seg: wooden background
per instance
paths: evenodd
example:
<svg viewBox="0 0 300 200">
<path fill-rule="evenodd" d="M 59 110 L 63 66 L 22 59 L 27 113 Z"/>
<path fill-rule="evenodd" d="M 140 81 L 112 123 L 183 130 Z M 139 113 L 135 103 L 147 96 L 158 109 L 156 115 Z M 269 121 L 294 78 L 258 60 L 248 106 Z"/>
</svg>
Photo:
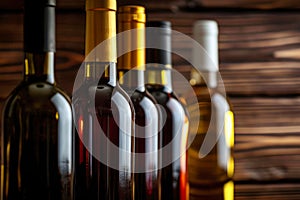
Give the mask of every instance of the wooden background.
<svg viewBox="0 0 300 200">
<path fill-rule="evenodd" d="M 220 69 L 226 88 L 227 93 L 233 105 L 236 116 L 236 134 L 235 157 L 236 168 L 235 183 L 236 200 L 249 199 L 295 200 L 300 198 L 300 9 L 300 0 L 294 0 L 186 0 L 165 0 L 127 1 L 123 0 L 117 3 L 121 4 L 137 3 L 147 7 L 148 19 L 167 20 L 172 21 L 173 29 L 191 36 L 191 28 L 194 21 L 198 19 L 213 19 L 219 22 L 220 28 Z M 57 37 L 56 76 L 57 82 L 71 95 L 74 78 L 83 59 L 84 45 L 84 31 L 85 23 L 84 0 L 58 0 L 57 19 Z M 22 12 L 22 1 L 18 0 L 0 1 L 0 110 L 3 105 L 4 100 L 22 78 L 23 41 Z M 190 66 L 174 57 L 174 67 L 186 76 L 189 72 Z"/>
</svg>

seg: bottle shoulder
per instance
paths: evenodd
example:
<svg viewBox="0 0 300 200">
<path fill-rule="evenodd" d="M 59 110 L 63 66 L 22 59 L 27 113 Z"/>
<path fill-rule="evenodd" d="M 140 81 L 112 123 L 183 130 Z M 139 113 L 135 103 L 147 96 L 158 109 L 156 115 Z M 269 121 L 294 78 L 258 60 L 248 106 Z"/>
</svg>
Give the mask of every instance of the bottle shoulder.
<svg viewBox="0 0 300 200">
<path fill-rule="evenodd" d="M 131 94 L 129 93 L 136 115 L 138 116 L 150 110 L 155 110 L 157 109 L 156 106 L 157 103 L 153 96 L 147 91 L 146 90 L 142 92 L 138 90 L 136 90 L 131 93 Z M 155 117 L 157 116 L 152 116 Z"/>
<path fill-rule="evenodd" d="M 6 100 L 4 105 L 3 112 L 4 117 L 15 117 L 23 113 L 30 113 L 33 115 L 38 115 L 42 117 L 49 114 L 51 115 L 57 113 L 64 116 L 71 117 L 72 113 L 71 105 L 69 97 L 59 88 L 55 84 L 51 84 L 43 82 L 30 83 L 22 82 L 15 88 Z"/>
<path fill-rule="evenodd" d="M 167 109 L 171 112 L 175 112 L 179 110 L 177 109 L 183 110 L 181 109 L 185 110 L 185 106 L 180 102 L 178 97 L 177 96 L 173 91 L 169 89 L 164 86 L 152 85 L 147 85 L 147 89 L 155 99 L 157 102 L 157 103 L 161 105 Z"/>
<path fill-rule="evenodd" d="M 153 96 L 146 90 L 144 91 L 135 90 L 131 93 L 129 93 L 127 94 L 131 97 L 130 98 L 134 105 L 139 104 L 141 102 L 146 101 L 150 103 L 148 104 L 153 104 L 153 105 L 157 103 L 157 102 Z"/>
<path fill-rule="evenodd" d="M 47 101 L 51 102 L 51 99 L 55 96 L 61 96 L 61 98 L 60 99 L 65 101 L 69 103 L 70 105 L 70 99 L 68 95 L 60 88 L 55 84 L 51 84 L 46 82 L 42 82 L 28 83 L 24 81 L 23 81 L 13 90 L 7 98 L 6 102 L 16 101 L 16 100 L 20 102 L 28 103 L 28 104 L 36 102 L 44 102 L 46 103 Z"/>
<path fill-rule="evenodd" d="M 107 110 L 109 113 L 111 110 L 116 108 L 120 110 L 122 109 L 126 109 L 133 112 L 133 108 L 134 109 L 129 96 L 127 94 L 122 88 L 117 85 L 113 86 L 109 84 L 96 84 L 91 83 L 87 84 L 83 84 L 73 93 L 72 102 L 73 106 L 74 104 L 75 109 L 81 109 L 86 108 L 90 110 L 95 108 L 98 110 Z"/>
</svg>

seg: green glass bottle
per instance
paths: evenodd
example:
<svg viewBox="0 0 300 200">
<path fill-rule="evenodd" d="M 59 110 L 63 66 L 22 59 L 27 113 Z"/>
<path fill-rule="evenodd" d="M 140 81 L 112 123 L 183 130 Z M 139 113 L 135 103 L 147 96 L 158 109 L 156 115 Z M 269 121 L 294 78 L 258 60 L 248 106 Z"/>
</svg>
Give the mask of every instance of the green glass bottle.
<svg viewBox="0 0 300 200">
<path fill-rule="evenodd" d="M 13 91 L 8 98 L 3 109 L 1 140 L 1 176 L 0 199 L 5 200 L 36 200 L 40 199 L 55 200 L 71 200 L 73 196 L 73 124 L 71 107 L 69 98 L 56 84 L 54 77 L 55 30 L 55 0 L 25 0 L 24 27 L 24 75 L 23 80 Z"/>
</svg>

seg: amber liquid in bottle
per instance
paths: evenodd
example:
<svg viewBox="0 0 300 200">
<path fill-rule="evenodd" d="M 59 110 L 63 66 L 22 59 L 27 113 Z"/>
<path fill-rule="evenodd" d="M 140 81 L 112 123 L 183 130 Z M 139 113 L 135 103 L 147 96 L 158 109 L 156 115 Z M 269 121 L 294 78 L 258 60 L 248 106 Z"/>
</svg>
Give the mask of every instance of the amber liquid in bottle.
<svg viewBox="0 0 300 200">
<path fill-rule="evenodd" d="M 193 87 L 198 99 L 198 108 L 200 111 L 200 121 L 196 135 L 189 149 L 188 158 L 189 163 L 190 199 L 205 199 L 228 200 L 232 200 L 234 192 L 234 185 L 232 180 L 234 167 L 233 156 L 233 113 L 231 108 L 226 99 L 219 93 L 214 90 L 209 90 L 208 86 L 204 82 L 194 85 Z M 202 154 L 208 154 L 200 158 L 199 154 L 200 148 L 206 145 L 207 150 L 207 146 L 212 146 L 210 150 Z M 197 111 L 191 113 L 191 120 L 193 120 L 194 115 Z M 221 119 L 217 116 L 217 113 L 224 115 Z M 211 142 L 207 142 L 208 139 Z"/>
<path fill-rule="evenodd" d="M 147 27 L 156 28 L 155 31 L 151 31 L 151 35 L 147 35 L 147 44 L 152 47 L 151 43 L 158 42 L 164 50 L 158 49 L 152 49 L 148 48 L 146 51 L 147 58 L 146 77 L 147 81 L 146 88 L 156 100 L 165 112 L 165 121 L 161 123 L 162 128 L 160 132 L 160 148 L 163 152 L 160 156 L 161 175 L 160 179 L 161 191 L 161 199 L 184 200 L 188 199 L 187 167 L 187 142 L 189 121 L 185 112 L 185 109 L 172 90 L 171 63 L 171 26 L 170 22 L 162 21 L 147 21 Z M 170 149 L 165 147 L 170 144 Z"/>
<path fill-rule="evenodd" d="M 234 167 L 233 149 L 234 143 L 234 119 L 233 112 L 228 100 L 226 98 L 225 89 L 222 84 L 218 70 L 218 29 L 216 21 L 206 20 L 198 20 L 194 26 L 194 34 L 195 40 L 199 42 L 206 51 L 206 53 L 199 51 L 199 49 L 194 49 L 193 56 L 194 61 L 197 65 L 199 71 L 192 69 L 190 82 L 193 88 L 198 100 L 195 104 L 189 105 L 190 117 L 191 120 L 197 120 L 199 117 L 199 123 L 198 127 L 194 127 L 190 133 L 191 138 L 195 137 L 189 149 L 188 155 L 190 191 L 190 199 L 234 200 L 234 185 L 233 181 Z"/>
<path fill-rule="evenodd" d="M 73 155 L 73 124 L 70 100 L 67 96 L 56 84 L 54 78 L 55 26 L 55 1 L 25 1 L 24 28 L 24 48 L 25 52 L 24 67 L 24 79 L 10 95 L 7 100 L 3 110 L 1 140 L 1 178 L 0 199 L 5 200 L 38 200 L 42 199 L 53 200 L 69 200 L 73 199 Z"/>
<path fill-rule="evenodd" d="M 134 188 L 135 199 L 140 200 L 155 200 L 160 199 L 159 192 L 159 187 L 158 183 L 159 179 L 158 168 L 158 156 L 157 152 L 158 148 L 158 111 L 155 105 L 156 102 L 154 98 L 146 91 L 144 83 L 145 51 L 144 47 L 145 39 L 145 33 L 144 29 L 145 25 L 145 17 L 144 8 L 139 6 L 124 6 L 119 8 L 118 19 L 118 32 L 120 32 L 136 28 L 140 29 L 134 33 L 129 33 L 125 39 L 119 44 L 118 48 L 128 48 L 132 45 L 136 45 L 135 41 L 141 45 L 138 50 L 134 50 L 118 58 L 118 79 L 122 88 L 128 93 L 134 106 L 136 118 L 135 119 L 135 137 L 134 141 L 135 145 L 134 153 L 140 154 L 142 156 L 135 156 L 134 164 L 135 175 L 134 173 L 135 190 Z M 133 41 L 127 46 L 123 46 L 126 41 Z"/>
<path fill-rule="evenodd" d="M 116 33 L 116 1 L 110 1 L 102 2 L 100 1 L 87 1 L 86 48 L 86 60 L 84 69 L 85 78 L 78 88 L 73 97 L 73 103 L 76 115 L 77 131 L 75 146 L 75 199 L 80 200 L 84 199 L 95 200 L 105 199 L 109 200 L 113 199 L 128 200 L 133 199 L 133 191 L 132 158 L 123 152 L 114 152 L 112 145 L 129 153 L 133 151 L 134 145 L 132 138 L 133 128 L 132 123 L 134 116 L 129 96 L 119 87 L 116 81 L 116 46 L 113 40 L 102 49 L 97 48 L 92 50 L 104 40 L 113 38 Z M 105 137 L 100 137 L 101 131 Z"/>
</svg>

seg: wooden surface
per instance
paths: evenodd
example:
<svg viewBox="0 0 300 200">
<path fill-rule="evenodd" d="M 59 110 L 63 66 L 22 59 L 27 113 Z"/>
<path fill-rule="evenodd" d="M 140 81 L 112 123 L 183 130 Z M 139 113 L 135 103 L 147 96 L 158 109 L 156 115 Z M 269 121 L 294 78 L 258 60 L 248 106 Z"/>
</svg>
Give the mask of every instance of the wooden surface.
<svg viewBox="0 0 300 200">
<path fill-rule="evenodd" d="M 233 9 L 231 8 L 240 9 L 256 9 L 263 10 L 286 9 L 300 9 L 300 0 L 225 0 L 177 0 L 145 0 L 141 1 L 133 0 L 118 0 L 118 5 L 132 4 L 136 4 L 146 6 L 150 11 L 163 10 L 172 10 L 180 8 L 192 8 L 205 9 L 210 8 Z M 58 9 L 69 10 L 80 10 L 84 9 L 85 0 L 58 0 L 57 5 Z M 11 0 L 7 1 L 0 1 L 0 10 L 18 10 L 22 9 L 23 4 L 23 0 Z"/>
<path fill-rule="evenodd" d="M 236 120 L 236 134 L 235 157 L 236 169 L 235 173 L 236 189 L 236 199 L 240 200 L 253 199 L 270 199 L 274 200 L 300 199 L 300 39 L 300 13 L 295 10 L 282 10 L 262 11 L 262 5 L 271 8 L 297 8 L 300 1 L 294 0 L 283 1 L 269 0 L 264 1 L 236 0 L 225 1 L 209 0 L 197 0 L 205 9 L 191 11 L 181 7 L 186 1 L 177 1 L 165 0 L 158 3 L 142 2 L 148 6 L 148 20 L 168 20 L 172 22 L 174 29 L 190 36 L 193 22 L 198 19 L 212 19 L 217 20 L 220 26 L 220 70 L 229 96 L 234 108 Z M 57 15 L 57 33 L 56 78 L 59 84 L 71 95 L 74 78 L 83 59 L 84 45 L 84 25 L 85 21 L 84 6 L 84 1 L 60 0 Z M 1 1 L 0 6 L 0 66 L 0 109 L 2 108 L 4 99 L 22 78 L 22 45 L 23 37 L 21 5 L 19 0 Z M 174 68 L 187 77 L 191 68 L 185 60 L 174 55 Z M 257 8 L 260 10 L 251 10 L 243 11 L 236 9 L 224 11 L 219 7 L 230 8 L 236 7 Z M 188 50 L 186 44 L 176 41 L 180 48 Z M 118 4 L 124 4 L 123 0 Z"/>
<path fill-rule="evenodd" d="M 300 2 L 297 0 L 228 0 L 224 1 L 216 0 L 186 0 L 189 6 L 194 7 L 203 7 L 210 8 L 214 7 L 223 8 L 237 8 L 264 9 L 262 10 L 271 9 L 283 9 L 281 8 L 290 9 L 299 9 L 300 7 Z"/>
</svg>

